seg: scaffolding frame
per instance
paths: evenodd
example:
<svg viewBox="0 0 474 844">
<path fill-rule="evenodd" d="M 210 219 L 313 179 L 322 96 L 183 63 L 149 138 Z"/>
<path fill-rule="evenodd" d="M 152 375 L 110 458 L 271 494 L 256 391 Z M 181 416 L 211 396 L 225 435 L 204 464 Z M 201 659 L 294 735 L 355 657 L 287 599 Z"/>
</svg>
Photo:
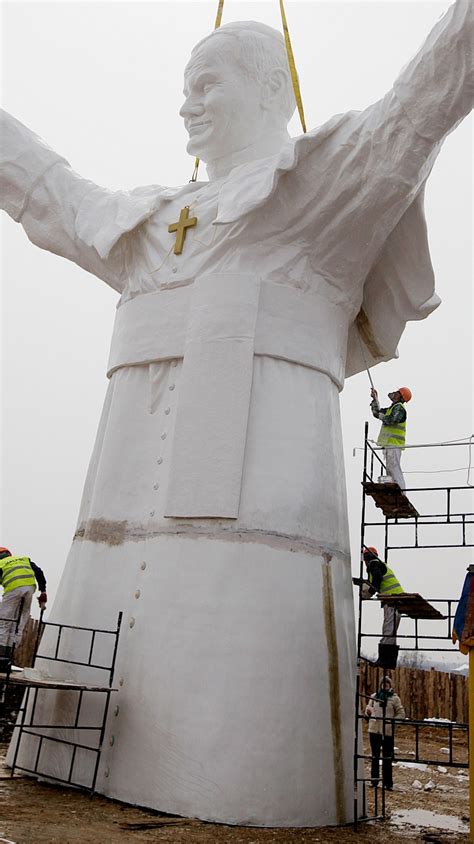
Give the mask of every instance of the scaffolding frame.
<svg viewBox="0 0 474 844">
<path fill-rule="evenodd" d="M 467 527 L 474 524 L 474 513 L 470 511 L 456 512 L 452 508 L 453 491 L 474 491 L 470 483 L 463 486 L 423 487 L 408 488 L 406 492 L 428 492 L 445 493 L 446 505 L 442 512 L 405 516 L 384 514 L 384 520 L 372 521 L 366 517 L 367 496 L 373 497 L 378 507 L 376 497 L 373 493 L 376 482 L 373 475 L 376 470 L 386 474 L 386 465 L 368 439 L 368 422 L 366 422 L 364 432 L 361 520 L 360 527 L 361 552 L 366 545 L 365 538 L 366 529 L 375 527 L 384 529 L 384 558 L 386 562 L 391 550 L 410 550 L 442 548 L 474 548 L 474 543 L 468 534 Z M 365 765 L 373 756 L 363 753 L 361 724 L 365 719 L 361 705 L 362 701 L 370 696 L 362 694 L 360 686 L 360 663 L 367 659 L 361 654 L 363 640 L 373 638 L 380 639 L 380 635 L 363 631 L 363 608 L 362 585 L 364 578 L 364 564 L 361 553 L 358 584 L 357 651 L 354 752 L 354 830 L 364 821 L 386 818 L 385 784 L 380 776 L 374 783 L 373 815 L 368 813 L 367 784 L 374 782 L 365 773 Z M 468 724 L 432 720 L 426 721 L 407 719 L 397 723 L 414 731 L 414 754 L 408 757 L 400 756 L 380 757 L 379 764 L 389 757 L 391 761 L 417 762 L 429 765 L 443 765 L 447 767 L 468 768 L 470 763 L 455 759 L 453 747 L 453 735 L 468 732 Z M 406 645 L 400 644 L 400 650 L 411 651 L 452 652 L 451 634 L 455 614 L 459 599 L 427 599 L 431 605 L 440 604 L 447 609 L 442 614 L 447 627 L 445 635 L 432 635 L 419 632 L 419 618 L 412 618 L 414 625 L 413 633 L 401 634 L 397 632 L 396 639 L 405 641 Z M 442 729 L 448 731 L 448 760 L 433 760 L 420 755 L 420 731 L 429 729 Z M 461 534 L 459 543 L 441 542 L 434 545 L 420 543 L 419 528 L 426 525 L 447 525 L 460 527 Z M 391 539 L 394 529 L 400 526 L 413 526 L 413 544 L 394 544 Z M 383 707 L 382 724 L 382 736 L 392 735 L 395 746 L 397 719 L 386 719 Z M 387 669 L 377 667 L 376 684 L 379 688 L 379 669 L 382 677 Z M 394 496 L 406 497 L 400 489 Z M 449 640 L 450 646 L 442 647 L 441 643 Z M 433 648 L 424 643 L 437 643 Z M 449 445 L 470 445 L 462 442 Z M 444 445 L 439 442 L 432 447 Z M 419 447 L 430 447 L 429 443 Z"/>
<path fill-rule="evenodd" d="M 113 682 L 123 613 L 119 612 L 115 629 L 94 628 L 44 621 L 41 613 L 34 650 L 33 665 L 40 659 L 108 672 L 107 682 L 101 685 L 41 677 L 34 678 L 9 672 L 4 681 L 5 689 L 10 685 L 24 686 L 25 693 L 13 731 L 13 737 L 16 742 L 10 773 L 12 778 L 16 771 L 44 778 L 49 781 L 86 790 L 92 795 L 95 791 L 112 692 L 117 691 L 113 687 Z M 38 723 L 35 718 L 39 692 L 59 690 L 78 693 L 71 724 Z M 67 777 L 58 777 L 40 768 L 41 752 L 46 741 L 72 748 Z M 67 659 L 59 655 L 64 630 L 91 634 L 87 660 Z M 104 698 L 101 721 L 95 724 L 80 724 L 81 712 L 85 694 L 101 694 Z M 74 768 L 78 749 L 95 756 L 90 784 L 74 779 Z M 18 760 L 22 740 L 27 735 L 39 739 L 32 768 L 19 764 Z M 112 637 L 112 642 L 110 663 L 104 664 L 94 662 L 94 648 L 98 634 Z M 57 632 L 53 656 L 39 653 L 39 646 L 44 631 L 48 626 Z M 95 734 L 95 746 L 75 739 L 75 733 L 80 735 L 82 730 Z M 64 730 L 69 736 L 72 730 L 72 739 L 50 735 L 45 731 Z"/>
</svg>

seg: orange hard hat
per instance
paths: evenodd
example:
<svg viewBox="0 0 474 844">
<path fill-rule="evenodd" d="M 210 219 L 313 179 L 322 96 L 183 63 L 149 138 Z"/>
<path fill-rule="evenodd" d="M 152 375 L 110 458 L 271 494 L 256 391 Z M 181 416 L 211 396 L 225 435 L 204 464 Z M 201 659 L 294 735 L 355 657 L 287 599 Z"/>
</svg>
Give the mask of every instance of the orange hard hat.
<svg viewBox="0 0 474 844">
<path fill-rule="evenodd" d="M 411 390 L 407 387 L 401 387 L 397 390 L 402 396 L 405 402 L 409 402 L 412 398 L 412 394 Z"/>
<path fill-rule="evenodd" d="M 11 557 L 11 553 L 9 549 L 5 547 L 0 547 L 0 554 L 3 553 L 7 552 L 9 556 L 10 555 Z"/>
<path fill-rule="evenodd" d="M 378 551 L 376 547 L 372 546 L 365 546 L 365 551 L 368 551 L 378 557 Z"/>
</svg>

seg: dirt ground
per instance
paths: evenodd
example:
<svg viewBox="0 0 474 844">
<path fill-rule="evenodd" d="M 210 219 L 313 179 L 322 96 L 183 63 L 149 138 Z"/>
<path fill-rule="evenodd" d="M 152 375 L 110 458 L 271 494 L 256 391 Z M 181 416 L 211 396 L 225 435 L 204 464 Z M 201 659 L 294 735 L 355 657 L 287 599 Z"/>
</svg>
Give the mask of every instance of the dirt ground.
<svg viewBox="0 0 474 844">
<path fill-rule="evenodd" d="M 439 759 L 439 763 L 424 770 L 398 765 L 394 769 L 394 792 L 387 792 L 387 820 L 360 824 L 358 833 L 351 827 L 308 829 L 267 829 L 226 826 L 181 819 L 126 805 L 97 796 L 92 797 L 78 791 L 39 783 L 28 777 L 16 776 L 12 779 L 4 764 L 5 747 L 0 746 L 0 841 L 12 844 L 142 844 L 156 842 L 168 844 L 305 844 L 319 842 L 372 844 L 381 837 L 388 844 L 405 841 L 430 842 L 434 844 L 462 844 L 469 841 L 467 834 L 459 832 L 446 833 L 426 826 L 422 829 L 408 823 L 396 827 L 396 813 L 409 809 L 421 809 L 467 821 L 469 807 L 467 769 L 446 768 L 448 740 L 445 732 L 432 730 L 428 740 L 423 740 L 421 751 L 432 759 Z M 405 756 L 413 746 L 413 740 L 400 729 L 395 744 Z M 460 761 L 466 760 L 466 749 L 461 739 L 457 744 L 455 758 Z M 369 790 L 369 811 L 373 813 L 374 791 Z M 412 787 L 415 780 L 421 782 L 421 788 Z M 432 781 L 428 791 L 423 787 Z"/>
</svg>

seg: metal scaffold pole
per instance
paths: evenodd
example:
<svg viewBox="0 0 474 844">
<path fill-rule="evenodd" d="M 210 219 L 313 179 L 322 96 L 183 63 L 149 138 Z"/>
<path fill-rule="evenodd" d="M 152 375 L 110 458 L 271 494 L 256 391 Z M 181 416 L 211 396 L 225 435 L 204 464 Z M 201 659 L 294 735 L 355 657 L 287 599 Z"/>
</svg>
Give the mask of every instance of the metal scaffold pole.
<svg viewBox="0 0 474 844">
<path fill-rule="evenodd" d="M 379 634 L 364 630 L 363 586 L 365 573 L 362 553 L 366 543 L 367 529 L 383 531 L 384 562 L 394 548 L 414 551 L 430 548 L 474 548 L 474 514 L 472 510 L 472 486 L 468 483 L 454 486 L 414 487 L 406 490 L 406 496 L 398 487 L 386 496 L 386 489 L 389 485 L 378 478 L 379 467 L 385 468 L 377 449 L 368 438 L 369 426 L 366 422 L 364 433 L 360 535 L 360 554 L 359 577 L 354 580 L 359 589 L 356 603 L 357 611 L 357 658 L 354 730 L 354 830 L 361 821 L 385 818 L 385 784 L 382 778 L 373 780 L 374 767 L 369 778 L 364 769 L 371 756 L 364 752 L 364 736 L 361 727 L 370 690 L 369 684 L 372 670 L 369 659 L 363 654 L 364 639 L 379 639 Z M 403 593 L 393 595 L 378 595 L 373 598 L 393 607 L 404 617 L 413 623 L 413 633 L 396 633 L 401 651 L 452 652 L 453 645 L 451 639 L 455 609 L 459 601 L 451 597 L 427 599 L 416 593 Z M 411 717 L 403 721 L 403 732 L 406 742 L 413 736 L 413 750 L 391 754 L 390 760 L 418 762 L 428 765 L 443 765 L 447 767 L 468 768 L 468 763 L 460 753 L 460 748 L 467 750 L 468 723 Z M 429 730 L 448 730 L 449 751 L 448 760 L 428 758 L 422 740 Z M 442 500 L 440 507 L 429 513 L 418 512 L 408 497 L 413 493 L 427 492 L 439 494 Z M 446 539 L 438 531 L 436 544 L 423 542 L 423 529 L 431 525 L 441 526 L 446 525 L 458 531 L 458 541 L 454 543 L 452 534 L 448 532 Z M 474 646 L 469 653 L 469 720 L 474 723 Z M 413 527 L 413 540 L 397 541 L 393 533 L 407 526 Z M 474 840 L 474 777 L 472 777 L 470 795 L 471 823 L 471 840 Z M 424 622 L 440 622 L 444 619 L 442 628 L 437 630 L 441 635 L 425 631 Z M 384 711 L 382 733 L 385 738 L 386 720 L 395 740 L 395 720 L 386 719 Z M 469 735 L 469 758 L 474 759 L 474 726 Z M 467 493 L 467 507 L 453 507 L 454 495 L 464 505 L 466 498 L 460 498 Z M 378 664 L 371 681 L 379 687 L 379 669 Z M 370 779 L 373 788 L 371 801 L 367 795 L 367 784 Z M 374 516 L 368 508 L 370 498 L 377 509 Z M 462 446 L 470 443 L 459 441 L 448 444 Z M 431 444 L 421 444 L 424 449 Z"/>
</svg>

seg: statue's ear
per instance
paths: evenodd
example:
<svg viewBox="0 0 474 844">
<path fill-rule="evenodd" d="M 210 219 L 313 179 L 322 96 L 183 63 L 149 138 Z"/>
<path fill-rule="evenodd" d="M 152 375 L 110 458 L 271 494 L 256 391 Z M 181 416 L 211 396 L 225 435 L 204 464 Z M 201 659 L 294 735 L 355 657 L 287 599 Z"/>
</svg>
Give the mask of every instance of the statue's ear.
<svg viewBox="0 0 474 844">
<path fill-rule="evenodd" d="M 283 99 L 287 86 L 287 74 L 282 68 L 275 68 L 267 74 L 263 89 L 262 106 L 267 109 L 274 108 L 277 103 Z"/>
</svg>

